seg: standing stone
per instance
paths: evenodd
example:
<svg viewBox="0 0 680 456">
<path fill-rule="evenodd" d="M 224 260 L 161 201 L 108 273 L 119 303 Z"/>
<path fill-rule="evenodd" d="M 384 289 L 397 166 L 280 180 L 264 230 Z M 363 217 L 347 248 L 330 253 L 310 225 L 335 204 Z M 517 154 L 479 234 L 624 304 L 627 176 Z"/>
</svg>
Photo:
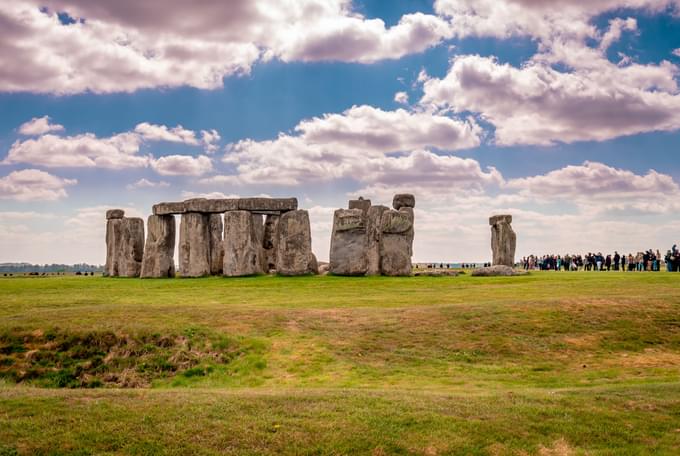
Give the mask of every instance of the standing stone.
<svg viewBox="0 0 680 456">
<path fill-rule="evenodd" d="M 201 277 L 209 275 L 211 270 L 210 257 L 210 243 L 209 216 L 205 214 L 192 212 L 188 212 L 181 215 L 179 243 L 179 272 L 182 277 Z"/>
<path fill-rule="evenodd" d="M 330 263 L 329 270 L 332 274 L 341 275 L 365 275 L 368 269 L 367 249 L 368 245 L 367 226 L 367 218 L 362 209 L 337 209 L 334 214 L 334 219 L 330 250 Z"/>
<path fill-rule="evenodd" d="M 351 209 L 361 209 L 366 215 L 371 205 L 371 200 L 367 200 L 362 197 L 358 197 L 360 198 L 356 200 L 350 200 L 349 203 L 348 208 Z"/>
<path fill-rule="evenodd" d="M 413 209 L 409 207 L 401 207 L 401 210 L 391 210 L 383 212 L 382 221 L 382 236 L 380 249 L 381 253 L 381 271 L 383 275 L 392 276 L 407 276 L 411 274 L 412 270 L 411 255 L 412 257 L 412 244 L 414 235 L 413 226 L 414 218 Z"/>
<path fill-rule="evenodd" d="M 265 255 L 264 246 L 264 234 L 265 229 L 264 222 L 264 215 L 250 212 L 251 213 L 256 236 L 256 242 L 258 246 L 259 250 L 258 256 L 260 260 L 261 264 L 261 271 L 266 274 L 268 271 L 267 263 Z"/>
<path fill-rule="evenodd" d="M 312 252 L 311 243 L 311 230 L 309 216 L 307 210 L 296 210 L 287 212 L 281 215 L 278 225 L 277 234 L 278 242 L 276 258 L 277 259 L 276 268 L 278 274 L 290 276 L 307 274 L 313 272 L 312 269 L 319 269 L 314 265 L 315 259 Z"/>
<path fill-rule="evenodd" d="M 512 220 L 512 215 L 499 215 L 490 217 L 489 222 L 491 226 L 491 244 L 493 259 L 492 265 L 500 265 L 514 267 L 514 261 L 516 246 L 516 235 L 511 226 Z"/>
<path fill-rule="evenodd" d="M 399 210 L 403 207 L 414 208 L 415 206 L 415 199 L 414 195 L 410 194 L 396 194 L 393 199 L 393 207 L 395 210 Z"/>
<path fill-rule="evenodd" d="M 117 277 L 119 274 L 119 253 L 122 241 L 122 235 L 123 219 L 122 218 L 108 218 L 106 228 L 106 246 L 107 250 L 106 257 L 106 261 L 104 275 L 111 277 Z"/>
<path fill-rule="evenodd" d="M 379 205 L 370 207 L 367 214 L 367 234 L 368 238 L 367 243 L 367 275 L 381 275 L 380 246 L 382 235 L 382 218 L 384 213 L 389 210 L 386 206 Z"/>
<path fill-rule="evenodd" d="M 141 273 L 141 278 L 158 278 L 175 277 L 175 272 L 174 255 L 176 235 L 176 230 L 175 219 L 173 215 L 166 215 L 162 216 L 150 215 L 147 221 L 147 237 L 144 252 Z"/>
<path fill-rule="evenodd" d="M 121 229 L 121 241 L 119 250 L 118 273 L 119 277 L 139 277 L 141 272 L 144 248 L 144 221 L 140 218 L 123 218 Z"/>
<path fill-rule="evenodd" d="M 262 273 L 262 262 L 260 256 L 262 249 L 259 240 L 258 230 L 255 225 L 253 216 L 249 211 L 234 211 L 226 212 L 224 220 L 224 252 L 223 275 L 233 277 L 253 275 Z"/>
<path fill-rule="evenodd" d="M 280 215 L 267 215 L 264 226 L 264 235 L 263 244 L 265 263 L 265 272 L 276 269 L 276 261 L 278 245 L 278 241 L 277 232 L 280 219 Z"/>
<path fill-rule="evenodd" d="M 222 235 L 223 235 L 223 226 L 222 215 L 217 213 L 211 213 L 209 217 L 210 251 L 210 271 L 211 275 L 222 275 L 224 251 Z"/>
</svg>

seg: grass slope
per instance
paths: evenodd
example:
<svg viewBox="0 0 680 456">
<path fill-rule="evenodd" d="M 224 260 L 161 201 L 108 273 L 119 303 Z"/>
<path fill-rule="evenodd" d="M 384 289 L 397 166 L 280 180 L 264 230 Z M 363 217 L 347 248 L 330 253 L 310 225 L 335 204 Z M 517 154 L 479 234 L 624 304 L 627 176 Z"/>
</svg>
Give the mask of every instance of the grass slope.
<svg viewBox="0 0 680 456">
<path fill-rule="evenodd" d="M 350 278 L 330 277 L 152 280 L 69 277 L 0 279 L 0 395 L 0 454 L 149 454 L 160 453 L 241 454 L 284 453 L 295 454 L 680 454 L 680 276 L 666 273 L 536 273 L 526 277 L 502 278 Z M 42 388 L 46 386 L 104 386 L 96 389 Z M 121 389 L 117 386 L 152 386 L 144 389 Z"/>
</svg>

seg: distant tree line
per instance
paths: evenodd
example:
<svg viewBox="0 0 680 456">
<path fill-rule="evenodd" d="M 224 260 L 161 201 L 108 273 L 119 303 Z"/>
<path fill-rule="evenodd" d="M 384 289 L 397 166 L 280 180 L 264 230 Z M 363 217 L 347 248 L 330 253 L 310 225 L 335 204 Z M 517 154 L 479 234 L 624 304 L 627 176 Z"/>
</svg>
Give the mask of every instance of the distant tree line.
<svg viewBox="0 0 680 456">
<path fill-rule="evenodd" d="M 29 273 L 33 272 L 44 273 L 53 273 L 62 272 L 66 273 L 85 272 L 102 272 L 104 269 L 102 265 L 92 265 L 84 263 L 70 265 L 64 264 L 43 264 L 17 263 L 0 263 L 0 273 Z"/>
</svg>

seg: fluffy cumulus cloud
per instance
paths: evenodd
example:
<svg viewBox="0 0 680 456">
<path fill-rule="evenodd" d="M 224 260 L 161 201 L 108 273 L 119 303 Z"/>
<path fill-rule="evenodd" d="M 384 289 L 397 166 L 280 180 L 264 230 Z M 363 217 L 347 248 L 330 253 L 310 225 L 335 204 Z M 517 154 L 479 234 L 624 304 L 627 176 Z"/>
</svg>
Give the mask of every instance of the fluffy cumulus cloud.
<svg viewBox="0 0 680 456">
<path fill-rule="evenodd" d="M 529 0 L 437 0 L 435 10 L 441 15 L 449 18 L 457 36 L 491 36 L 504 39 L 516 36 L 532 37 L 538 44 L 538 53 L 519 67 L 500 63 L 492 56 L 460 55 L 453 60 L 447 75 L 442 78 L 420 78 L 425 92 L 421 104 L 440 109 L 477 113 L 495 128 L 495 140 L 498 145 L 550 145 L 558 142 L 601 141 L 620 136 L 653 131 L 668 131 L 680 128 L 680 96 L 677 85 L 678 67 L 667 61 L 644 64 L 635 63 L 632 57 L 621 53 L 619 63 L 610 62 L 606 51 L 626 33 L 637 33 L 637 21 L 631 17 L 612 18 L 604 29 L 598 29 L 592 20 L 600 14 L 625 9 L 640 10 L 657 13 L 678 8 L 676 0 L 602 0 L 586 2 L 568 0 L 555 7 L 554 2 Z"/>
<path fill-rule="evenodd" d="M 133 130 L 102 138 L 91 133 L 87 133 L 71 136 L 62 136 L 49 133 L 43 134 L 37 132 L 64 130 L 62 126 L 49 124 L 47 116 L 22 125 L 20 129 L 31 131 L 38 137 L 14 141 L 2 163 L 7 164 L 22 163 L 45 167 L 94 168 L 112 169 L 116 170 L 146 167 L 150 165 L 160 173 L 168 175 L 180 175 L 184 169 L 187 175 L 196 175 L 203 174 L 211 169 L 211 160 L 205 156 L 175 155 L 155 160 L 152 155 L 141 153 L 141 146 L 147 142 L 165 142 L 178 143 L 196 147 L 201 146 L 208 152 L 214 152 L 221 137 L 215 130 L 203 130 L 198 134 L 179 125 L 171 128 L 164 125 L 157 125 L 144 122 L 137 125 Z"/>
<path fill-rule="evenodd" d="M 498 145 L 533 144 L 538 145 L 587 140 L 601 141 L 620 136 L 652 131 L 675 130 L 680 128 L 680 98 L 676 81 L 678 67 L 666 61 L 658 65 L 631 64 L 623 68 L 603 59 L 590 61 L 599 63 L 596 67 L 568 72 L 558 71 L 549 64 L 537 61 L 531 62 L 520 68 L 500 63 L 495 58 L 473 55 L 454 58 L 447 75 L 443 79 L 432 78 L 425 82 L 422 104 L 456 112 L 474 111 L 495 127 L 495 140 Z"/>
<path fill-rule="evenodd" d="M 40 135 L 51 132 L 63 131 L 64 127 L 59 124 L 51 124 L 49 116 L 45 116 L 38 118 L 33 118 L 29 121 L 21 125 L 18 130 L 21 135 L 32 136 Z"/>
<path fill-rule="evenodd" d="M 161 181 L 153 181 L 143 178 L 135 182 L 126 186 L 127 190 L 147 189 L 154 188 L 166 188 L 170 186 L 169 182 Z"/>
<path fill-rule="evenodd" d="M 45 134 L 34 139 L 18 140 L 12 145 L 4 162 L 5 164 L 22 163 L 47 167 L 74 167 L 120 169 L 143 167 L 148 165 L 150 157 L 138 155 L 140 148 L 140 138 L 135 134 L 123 133 L 104 138 L 100 138 L 90 133 L 71 136 L 59 136 L 51 134 Z"/>
<path fill-rule="evenodd" d="M 78 182 L 74 179 L 67 179 L 61 178 L 40 170 L 32 169 L 24 169 L 26 170 L 14 171 L 4 177 L 0 177 L 0 199 L 9 199 L 23 202 L 34 201 L 52 201 L 67 197 L 66 187 L 74 185 Z"/>
<path fill-rule="evenodd" d="M 161 175 L 172 176 L 176 175 L 197 176 L 203 175 L 212 170 L 212 162 L 210 158 L 206 156 L 174 155 L 164 156 L 152 161 L 151 165 L 154 170 Z"/>
<path fill-rule="evenodd" d="M 335 60 L 368 63 L 421 51 L 450 36 L 448 22 L 436 16 L 419 13 L 405 15 L 394 27 L 386 27 L 381 19 L 367 19 L 354 11 L 350 0 L 231 0 L 227 8 L 222 1 L 208 0 L 190 4 L 182 1 L 159 2 L 62 0 L 20 0 L 0 4 L 0 90 L 61 93 L 134 91 L 141 88 L 189 86 L 205 89 L 220 87 L 224 77 L 249 72 L 253 64 L 261 59 L 279 58 L 285 61 Z M 70 20 L 60 19 L 56 12 L 66 12 Z"/>
<path fill-rule="evenodd" d="M 459 164 L 459 159 L 448 156 L 439 156 L 432 152 L 421 150 L 427 148 L 451 151 L 474 147 L 480 144 L 480 129 L 473 120 L 461 120 L 443 116 L 412 112 L 404 110 L 386 111 L 368 106 L 356 106 L 340 114 L 333 114 L 302 121 L 295 128 L 295 134 L 280 134 L 277 139 L 265 141 L 243 140 L 231 145 L 223 160 L 235 168 L 235 174 L 210 178 L 208 183 L 242 183 L 251 184 L 262 183 L 288 185 L 295 185 L 305 182 L 347 178 L 365 182 L 395 173 L 413 180 L 428 180 L 427 172 L 441 165 Z"/>
<path fill-rule="evenodd" d="M 529 196 L 539 201 L 548 201 L 563 200 L 578 204 L 592 211 L 621 210 L 634 210 L 640 212 L 668 212 L 680 207 L 680 187 L 671 176 L 652 170 L 643 175 L 636 174 L 631 171 L 612 167 L 602 163 L 586 162 L 577 166 L 573 165 L 552 171 L 543 175 L 514 179 L 507 182 L 506 189 L 517 190 L 522 195 Z"/>
</svg>

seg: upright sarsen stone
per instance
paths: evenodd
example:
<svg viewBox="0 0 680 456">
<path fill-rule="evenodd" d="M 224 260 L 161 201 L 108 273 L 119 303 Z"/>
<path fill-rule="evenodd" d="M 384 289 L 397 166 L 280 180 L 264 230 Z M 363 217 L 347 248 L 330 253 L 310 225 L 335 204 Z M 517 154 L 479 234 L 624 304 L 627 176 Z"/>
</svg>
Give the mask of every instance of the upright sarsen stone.
<svg viewBox="0 0 680 456">
<path fill-rule="evenodd" d="M 170 215 L 159 216 L 155 215 L 150 215 L 147 221 L 147 236 L 142 263 L 141 274 L 141 278 L 156 278 L 175 277 L 175 272 L 174 255 L 176 235 L 176 228 L 174 216 Z"/>
<path fill-rule="evenodd" d="M 183 277 L 201 277 L 209 275 L 211 270 L 210 257 L 210 243 L 209 216 L 205 214 L 192 212 L 188 212 L 181 215 L 179 243 L 179 274 Z"/>
<path fill-rule="evenodd" d="M 277 232 L 278 244 L 276 258 L 276 269 L 278 274 L 291 276 L 311 273 L 318 269 L 315 258 L 312 253 L 311 244 L 311 232 L 309 216 L 307 210 L 294 210 L 282 214 L 278 223 Z"/>
<path fill-rule="evenodd" d="M 493 258 L 492 262 L 493 266 L 502 265 L 510 267 L 514 267 L 514 261 L 516 246 L 516 235 L 511 226 L 512 220 L 512 215 L 498 215 L 490 217 L 489 222 L 491 229 L 491 245 Z"/>
<path fill-rule="evenodd" d="M 378 205 L 380 206 L 372 206 L 368 209 L 367 218 L 367 267 L 367 275 L 381 275 L 380 246 L 382 235 L 382 218 L 384 213 L 389 210 L 386 206 Z"/>
<path fill-rule="evenodd" d="M 140 218 L 122 218 L 121 233 L 118 263 L 118 275 L 121 277 L 139 277 L 141 272 L 144 248 L 144 221 Z"/>
<path fill-rule="evenodd" d="M 231 277 L 245 276 L 263 273 L 262 265 L 262 261 L 260 257 L 262 249 L 259 239 L 258 227 L 256 228 L 252 214 L 247 211 L 241 210 L 226 212 L 224 218 L 224 252 L 223 275 Z"/>
<path fill-rule="evenodd" d="M 106 261 L 104 273 L 105 276 L 116 277 L 119 275 L 119 266 L 120 250 L 122 242 L 122 235 L 123 221 L 122 217 L 109 218 L 107 212 L 106 239 Z"/>
<path fill-rule="evenodd" d="M 263 246 L 264 252 L 264 258 L 265 272 L 269 272 L 271 270 L 276 269 L 276 263 L 278 244 L 278 226 L 280 219 L 280 215 L 267 215 L 264 226 Z"/>
<path fill-rule="evenodd" d="M 208 215 L 209 219 L 210 249 L 210 273 L 213 275 L 221 275 L 223 267 L 224 248 L 223 243 L 223 226 L 222 215 L 218 213 L 213 213 Z"/>
<path fill-rule="evenodd" d="M 392 276 L 406 276 L 411 275 L 412 269 L 411 256 L 412 258 L 412 246 L 414 235 L 413 225 L 414 221 L 413 207 L 402 207 L 398 210 L 393 210 L 385 211 L 382 216 L 382 237 L 380 245 L 381 259 L 381 271 L 383 275 Z"/>
<path fill-rule="evenodd" d="M 367 226 L 367 217 L 362 209 L 337 209 L 334 214 L 333 230 L 331 239 L 329 272 L 338 275 L 365 275 L 368 269 L 367 249 L 368 245 Z"/>
</svg>

